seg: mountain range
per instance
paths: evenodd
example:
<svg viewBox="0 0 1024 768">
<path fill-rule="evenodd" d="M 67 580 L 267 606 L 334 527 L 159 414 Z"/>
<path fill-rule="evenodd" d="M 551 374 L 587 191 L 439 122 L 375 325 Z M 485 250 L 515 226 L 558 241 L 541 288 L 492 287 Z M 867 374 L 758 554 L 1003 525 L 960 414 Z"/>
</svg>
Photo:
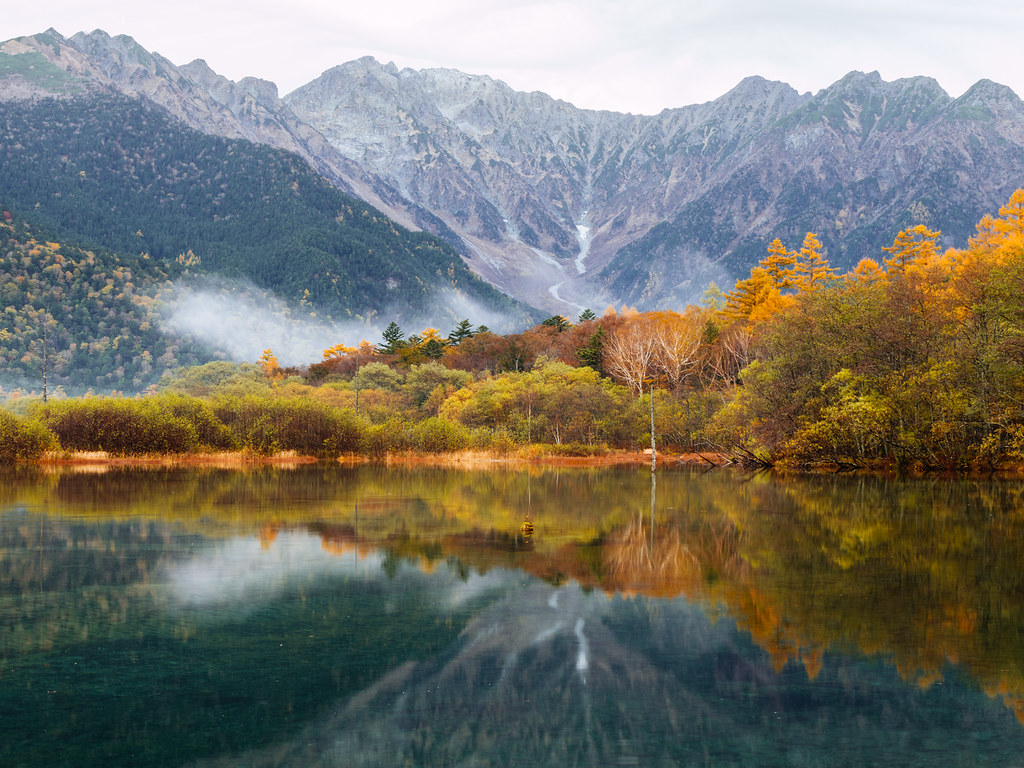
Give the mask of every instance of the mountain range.
<svg viewBox="0 0 1024 768">
<path fill-rule="evenodd" d="M 580 309 L 625 303 L 644 309 L 681 306 L 699 299 L 712 280 L 727 289 L 765 255 L 768 242 L 777 237 L 795 249 L 807 231 L 817 232 L 833 265 L 847 270 L 864 257 L 877 258 L 901 228 L 919 223 L 942 231 L 945 243 L 962 246 L 983 214 L 995 212 L 1024 181 L 1024 104 L 1009 88 L 983 80 L 956 99 L 926 76 L 886 82 L 876 73 L 853 72 L 815 94 L 800 93 L 785 84 L 750 76 L 717 100 L 646 115 L 584 110 L 541 93 L 521 93 L 492 78 L 443 69 L 404 70 L 366 58 L 340 65 L 282 98 L 273 83 L 249 77 L 233 83 L 198 60 L 179 67 L 128 38 L 97 31 L 66 38 L 52 30 L 0 44 L 0 107 L 42 99 L 86 100 L 114 94 L 161 108 L 193 129 L 212 136 L 258 143 L 296 154 L 336 188 L 366 202 L 406 228 L 425 230 L 446 240 L 475 272 L 504 293 L 530 305 L 571 316 Z"/>
</svg>

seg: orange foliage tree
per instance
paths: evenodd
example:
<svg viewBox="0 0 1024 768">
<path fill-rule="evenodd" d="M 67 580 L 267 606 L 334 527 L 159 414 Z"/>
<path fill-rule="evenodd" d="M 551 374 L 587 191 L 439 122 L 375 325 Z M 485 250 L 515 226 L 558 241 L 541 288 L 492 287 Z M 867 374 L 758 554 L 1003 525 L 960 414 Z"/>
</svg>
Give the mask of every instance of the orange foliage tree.
<svg viewBox="0 0 1024 768">
<path fill-rule="evenodd" d="M 283 378 L 284 374 L 278 362 L 278 359 L 273 354 L 271 348 L 266 348 L 257 362 L 266 377 L 270 379 L 278 379 Z"/>
</svg>

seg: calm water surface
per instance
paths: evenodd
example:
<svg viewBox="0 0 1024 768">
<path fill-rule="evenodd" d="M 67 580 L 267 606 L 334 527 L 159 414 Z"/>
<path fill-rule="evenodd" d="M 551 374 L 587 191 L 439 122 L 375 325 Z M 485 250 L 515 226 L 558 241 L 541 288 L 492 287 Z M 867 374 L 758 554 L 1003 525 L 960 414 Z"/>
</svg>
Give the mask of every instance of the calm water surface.
<svg viewBox="0 0 1024 768">
<path fill-rule="evenodd" d="M 840 478 L 790 480 L 722 472 L 659 471 L 656 488 L 645 470 L 547 470 L 460 471 L 306 467 L 292 470 L 115 470 L 93 473 L 0 473 L 0 766 L 12 766 L 1024 766 L 1024 483 Z"/>
</svg>

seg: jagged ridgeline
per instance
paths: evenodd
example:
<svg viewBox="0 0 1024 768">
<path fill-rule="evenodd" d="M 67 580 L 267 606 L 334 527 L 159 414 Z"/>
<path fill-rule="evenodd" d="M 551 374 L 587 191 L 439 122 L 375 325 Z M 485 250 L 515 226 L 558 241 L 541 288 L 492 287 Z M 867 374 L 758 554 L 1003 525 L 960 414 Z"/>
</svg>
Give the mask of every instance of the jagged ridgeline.
<svg viewBox="0 0 1024 768">
<path fill-rule="evenodd" d="M 293 303 L 304 299 L 328 316 L 371 320 L 386 311 L 387 319 L 433 317 L 444 310 L 439 295 L 459 297 L 524 321 L 527 314 L 509 298 L 471 273 L 453 247 L 430 235 L 407 231 L 370 206 L 335 189 L 296 155 L 243 140 L 209 136 L 187 128 L 161 108 L 113 94 L 0 103 L 0 200 L 7 209 L 27 212 L 40 225 L 71 238 L 124 253 L 144 254 L 165 265 L 186 257 L 191 269 L 247 279 Z"/>
</svg>

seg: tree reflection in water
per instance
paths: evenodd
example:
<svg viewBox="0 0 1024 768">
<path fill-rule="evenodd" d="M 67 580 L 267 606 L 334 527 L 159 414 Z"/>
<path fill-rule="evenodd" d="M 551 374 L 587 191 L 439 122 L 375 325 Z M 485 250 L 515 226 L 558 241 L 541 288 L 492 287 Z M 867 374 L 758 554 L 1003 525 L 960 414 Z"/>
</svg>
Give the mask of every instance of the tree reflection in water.
<svg viewBox="0 0 1024 768">
<path fill-rule="evenodd" d="M 430 658 L 402 663 L 349 699 L 298 742 L 250 755 L 253 764 L 393 765 L 396 755 L 417 765 L 464 764 L 490 756 L 491 764 L 596 764 L 602 761 L 822 764 L 849 748 L 849 764 L 906 762 L 915 749 L 946 756 L 947 764 L 974 764 L 982 754 L 999 764 L 1000 747 L 969 741 L 984 731 L 1021 746 L 995 713 L 968 695 L 974 685 L 1021 718 L 1024 693 L 1023 483 L 839 478 L 786 479 L 684 471 L 659 473 L 656 502 L 649 472 L 532 469 L 473 472 L 311 467 L 288 472 L 172 471 L 0 476 L 0 504 L 49 515 L 45 534 L 32 524 L 3 529 L 5 549 L 47 550 L 47 557 L 5 559 L 5 594 L 18 594 L 35 616 L 3 641 L 6 653 L 56 647 L 114 613 L 130 623 L 131 597 L 85 601 L 74 612 L 31 597 L 83 572 L 63 565 L 84 537 L 94 539 L 93 553 L 104 552 L 103 534 L 83 528 L 83 520 L 113 521 L 118 538 L 170 542 L 170 529 L 214 541 L 252 536 L 266 554 L 313 534 L 327 557 L 350 557 L 393 575 L 414 566 L 428 573 L 450 570 L 458 579 L 490 573 L 495 594 L 465 625 L 455 646 Z M 119 561 L 112 578 L 140 593 L 155 590 L 162 566 L 148 555 Z M 526 512 L 535 529 L 528 539 L 521 529 Z M 539 579 L 523 585 L 520 572 Z M 772 711 L 782 719 L 768 728 Z"/>
</svg>

